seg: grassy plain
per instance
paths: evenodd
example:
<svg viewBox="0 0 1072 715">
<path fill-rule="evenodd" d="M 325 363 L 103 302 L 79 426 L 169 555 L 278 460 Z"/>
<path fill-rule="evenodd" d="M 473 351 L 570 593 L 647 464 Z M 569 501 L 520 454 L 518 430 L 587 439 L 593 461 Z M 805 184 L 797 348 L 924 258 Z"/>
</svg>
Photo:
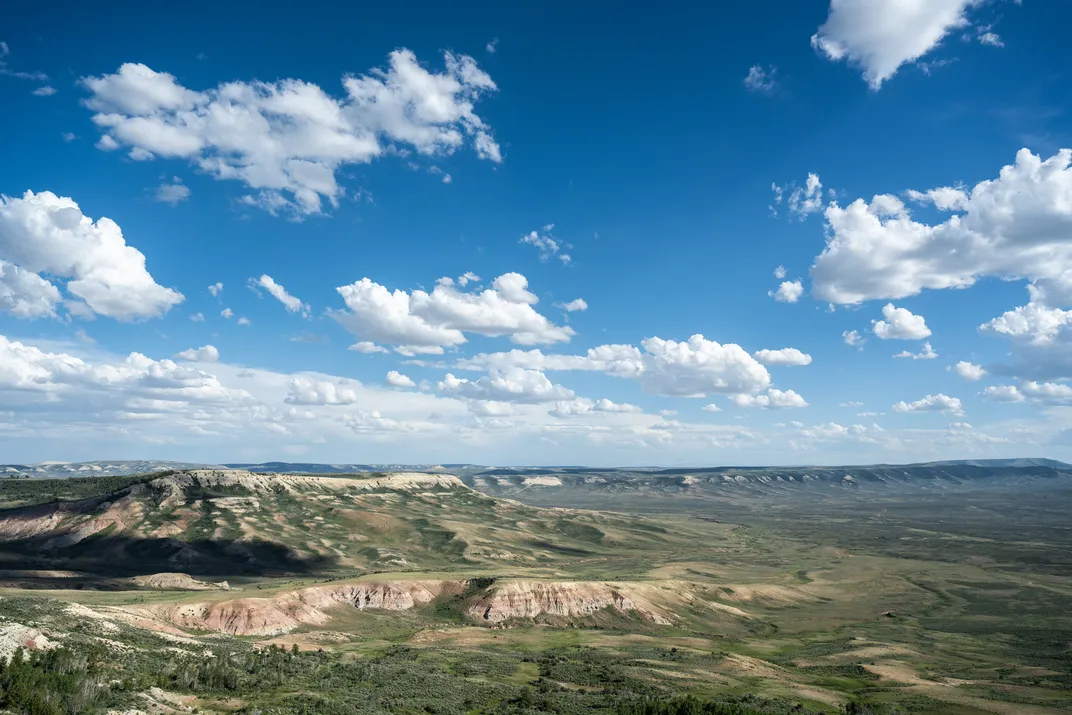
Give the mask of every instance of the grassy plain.
<svg viewBox="0 0 1072 715">
<path fill-rule="evenodd" d="M 1067 519 L 1072 490 L 1059 483 L 1027 493 L 997 489 L 799 492 L 794 499 L 690 497 L 528 489 L 511 502 L 461 488 L 387 491 L 310 489 L 286 493 L 189 490 L 181 501 L 160 509 L 148 491 L 121 527 L 43 556 L 25 551 L 26 541 L 10 542 L 1 554 L 10 568 L 0 593 L 2 617 L 96 654 L 100 673 L 121 674 L 122 691 L 105 693 L 117 703 L 176 698 L 202 712 L 614 712 L 648 697 L 686 696 L 767 702 L 774 712 L 836 712 L 853 700 L 869 702 L 876 711 L 957 715 L 1072 712 L 1072 529 Z M 398 611 L 334 606 L 326 623 L 305 623 L 282 634 L 238 636 L 135 622 L 128 617 L 150 606 L 273 598 L 318 586 L 461 578 L 477 584 L 465 592 Z M 662 625 L 631 610 L 607 607 L 580 614 L 543 613 L 490 625 L 468 615 L 469 604 L 506 584 L 531 583 L 639 584 L 648 601 L 673 617 Z M 205 579 L 226 577 L 239 591 L 149 590 L 130 586 L 131 575 L 172 569 L 171 552 L 155 542 L 163 534 L 210 558 L 189 561 L 186 572 Z M 255 536 L 286 548 L 284 557 L 251 564 L 263 552 L 238 548 Z M 25 490 L 7 498 L 12 510 L 26 507 Z M 268 645 L 289 653 L 256 660 Z M 30 592 L 21 585 L 77 586 Z M 87 508 L 87 518 L 101 514 L 101 504 Z M 566 503 L 604 511 L 560 508 Z M 69 576 L 41 576 L 66 569 Z"/>
</svg>

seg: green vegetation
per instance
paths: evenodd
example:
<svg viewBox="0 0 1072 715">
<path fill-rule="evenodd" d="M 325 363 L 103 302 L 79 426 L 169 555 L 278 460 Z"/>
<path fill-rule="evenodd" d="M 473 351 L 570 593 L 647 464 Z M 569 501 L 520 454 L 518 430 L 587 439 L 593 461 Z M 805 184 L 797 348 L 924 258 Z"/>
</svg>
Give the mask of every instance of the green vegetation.
<svg viewBox="0 0 1072 715">
<path fill-rule="evenodd" d="M 290 485 L 174 484 L 146 476 L 71 480 L 0 480 L 0 503 L 41 505 L 0 514 L 21 537 L 0 543 L 0 639 L 8 625 L 38 629 L 62 647 L 19 654 L 0 670 L 0 707 L 16 713 L 93 712 L 147 707 L 147 698 L 175 698 L 201 713 L 489 713 L 721 714 L 983 715 L 994 712 L 1046 715 L 1072 710 L 1072 533 L 1066 522 L 1072 491 L 1059 482 L 1021 491 L 997 488 L 933 491 L 845 489 L 716 499 L 677 478 L 654 480 L 656 492 L 613 491 L 605 503 L 627 513 L 552 510 L 494 499 L 463 487 L 370 488 L 367 477 Z M 388 611 L 328 603 L 323 616 L 281 626 L 284 635 L 232 637 L 209 632 L 215 625 L 185 626 L 185 639 L 155 610 L 196 603 L 195 614 L 216 603 L 289 597 L 286 608 L 301 611 L 300 589 L 410 580 L 449 581 L 454 585 L 433 601 Z M 225 580 L 242 591 L 155 591 L 131 583 L 129 576 L 178 571 L 209 581 Z M 608 496 L 582 485 L 560 491 L 528 489 L 515 497 L 562 507 Z M 575 600 L 607 598 L 556 612 L 530 612 L 541 585 L 581 584 L 546 597 L 547 609 Z M 520 610 L 502 621 L 481 619 L 497 588 L 520 587 L 505 600 Z M 38 513 L 50 520 L 40 532 L 23 526 Z M 71 601 L 96 610 L 93 618 L 67 608 Z M 224 610 L 221 620 L 261 618 Z M 48 482 L 35 496 L 24 487 L 31 482 Z"/>
</svg>

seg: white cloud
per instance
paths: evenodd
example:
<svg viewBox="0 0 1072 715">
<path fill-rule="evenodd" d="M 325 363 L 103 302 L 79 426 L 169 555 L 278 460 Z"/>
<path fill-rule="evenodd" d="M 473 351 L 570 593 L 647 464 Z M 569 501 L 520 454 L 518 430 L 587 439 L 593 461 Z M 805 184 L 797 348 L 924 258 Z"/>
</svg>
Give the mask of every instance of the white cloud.
<svg viewBox="0 0 1072 715">
<path fill-rule="evenodd" d="M 481 280 L 479 276 L 474 273 L 470 271 L 460 276 L 456 279 L 457 283 L 462 287 L 466 287 L 469 282 L 478 282 Z"/>
<path fill-rule="evenodd" d="M 541 371 L 518 368 L 506 368 L 502 370 L 493 370 L 486 376 L 474 381 L 457 377 L 449 373 L 436 386 L 441 394 L 474 400 L 484 400 L 535 404 L 539 403 L 571 400 L 575 396 L 572 391 L 560 385 L 553 384 Z"/>
<path fill-rule="evenodd" d="M 394 387 L 407 388 L 411 388 L 416 386 L 415 382 L 409 377 L 396 371 L 392 370 L 386 374 L 386 383 Z"/>
<path fill-rule="evenodd" d="M 516 344 L 526 345 L 568 342 L 575 333 L 571 327 L 554 325 L 531 306 L 539 301 L 528 289 L 527 279 L 518 273 L 507 273 L 497 277 L 490 288 L 477 292 L 460 292 L 448 281 L 438 283 L 431 293 L 416 289 L 410 293 L 400 290 L 391 291 L 367 278 L 337 288 L 348 310 L 332 311 L 331 316 L 357 337 L 369 341 L 405 346 L 412 354 L 428 347 L 442 353 L 442 347 L 452 347 L 467 343 L 466 332 L 494 337 L 507 336 Z"/>
<path fill-rule="evenodd" d="M 1005 386 L 989 386 L 985 388 L 982 394 L 986 397 L 996 401 L 1009 403 L 1016 402 L 1024 402 L 1026 398 L 1024 396 L 1017 387 L 1010 385 Z"/>
<path fill-rule="evenodd" d="M 78 138 L 74 133 L 70 132 L 65 132 L 61 135 L 64 141 L 64 142 L 68 143 Z"/>
<path fill-rule="evenodd" d="M 1021 388 L 1022 393 L 1033 401 L 1044 404 L 1065 406 L 1072 405 L 1072 385 L 1051 382 L 1041 383 L 1034 381 L 1022 383 Z"/>
<path fill-rule="evenodd" d="M 862 347 L 866 340 L 858 331 L 853 330 L 851 331 L 844 331 L 842 334 L 843 341 L 849 346 L 856 347 L 862 351 Z"/>
<path fill-rule="evenodd" d="M 171 183 L 169 184 L 161 184 L 156 190 L 154 194 L 155 200 L 161 202 L 170 204 L 174 206 L 183 201 L 187 200 L 191 193 L 188 187 L 180 183 Z"/>
<path fill-rule="evenodd" d="M 231 308 L 224 308 L 219 315 L 226 319 L 230 319 L 234 314 Z"/>
<path fill-rule="evenodd" d="M 917 60 L 932 51 L 950 31 L 968 25 L 965 12 L 982 0 L 892 0 L 888 2 L 875 2 L 871 0 L 831 0 L 828 18 L 811 40 L 813 47 L 834 61 L 845 60 L 862 71 L 864 78 L 873 90 L 879 89 L 883 82 L 893 76 L 903 64 Z"/>
<path fill-rule="evenodd" d="M 290 380 L 288 387 L 290 393 L 285 399 L 286 403 L 298 405 L 348 405 L 356 403 L 358 399 L 356 392 L 353 388 L 343 384 L 304 376 L 297 376 Z"/>
<path fill-rule="evenodd" d="M 248 318 L 244 317 L 239 317 L 237 321 L 237 325 L 242 326 L 250 326 L 252 323 Z"/>
<path fill-rule="evenodd" d="M 57 92 L 55 88 L 49 85 L 45 85 L 36 89 L 30 93 L 35 96 L 45 97 L 54 95 Z"/>
<path fill-rule="evenodd" d="M 119 225 L 104 217 L 96 221 L 84 216 L 75 201 L 46 191 L 35 194 L 28 190 L 22 198 L 0 197 L 0 261 L 4 261 L 1 294 L 6 294 L 0 301 L 25 314 L 53 315 L 60 291 L 43 277 L 36 281 L 28 274 L 43 274 L 53 278 L 67 279 L 65 291 L 80 300 L 67 302 L 68 309 L 81 314 L 95 314 L 125 321 L 159 316 L 184 299 L 180 293 L 157 284 L 145 268 L 145 255 L 126 243 Z M 44 304 L 49 302 L 49 311 L 42 312 Z"/>
<path fill-rule="evenodd" d="M 665 340 L 654 336 L 640 342 L 643 350 L 631 345 L 603 345 L 588 350 L 585 355 L 566 355 L 546 354 L 538 350 L 480 354 L 457 361 L 456 368 L 472 370 L 519 368 L 544 371 L 599 371 L 617 377 L 637 380 L 647 393 L 671 396 L 697 397 L 709 394 L 750 394 L 765 391 L 770 385 L 770 374 L 758 360 L 737 344 L 720 344 L 697 333 L 686 341 Z"/>
<path fill-rule="evenodd" d="M 209 286 L 208 285 L 208 290 L 212 296 L 217 297 L 222 291 L 224 287 L 221 281 L 214 284 Z"/>
<path fill-rule="evenodd" d="M 979 326 L 980 331 L 1003 335 L 1015 338 L 1023 338 L 1035 345 L 1044 345 L 1053 342 L 1066 326 L 1072 325 L 1072 310 L 1063 310 L 1056 308 L 1049 308 L 1031 301 L 1026 305 L 1007 312 L 1001 316 Z"/>
<path fill-rule="evenodd" d="M 199 312 L 190 316 L 190 320 L 193 322 L 203 322 L 205 319 L 203 313 Z"/>
<path fill-rule="evenodd" d="M 572 400 L 557 402 L 549 412 L 551 416 L 560 418 L 590 416 L 594 413 L 619 414 L 634 414 L 641 413 L 642 409 L 638 406 L 626 403 L 616 403 L 605 398 L 594 401 L 586 398 L 577 398 Z"/>
<path fill-rule="evenodd" d="M 177 359 L 191 362 L 210 363 L 214 363 L 219 361 L 219 350 L 214 346 L 210 345 L 206 345 L 201 347 L 189 349 L 178 353 L 174 356 Z"/>
<path fill-rule="evenodd" d="M 756 360 L 765 365 L 788 366 L 805 366 L 811 364 L 812 360 L 812 356 L 794 348 L 784 348 L 777 350 L 772 350 L 766 349 L 755 352 L 753 356 Z"/>
<path fill-rule="evenodd" d="M 570 255 L 559 251 L 563 248 L 570 248 L 570 246 L 562 244 L 551 234 L 554 224 L 547 224 L 539 231 L 534 230 L 523 236 L 518 242 L 533 246 L 538 249 L 540 261 L 546 261 L 553 257 L 558 258 L 563 264 L 569 264 L 572 260 Z"/>
<path fill-rule="evenodd" d="M 825 251 L 817 257 L 811 271 L 815 298 L 841 304 L 855 304 L 874 299 L 900 299 L 930 289 L 967 288 L 986 275 L 1007 280 L 1027 279 L 1033 282 L 1035 302 L 1050 305 L 1072 303 L 1072 184 L 1072 150 L 1063 149 L 1045 161 L 1024 148 L 1017 153 L 1015 165 L 1004 167 L 996 179 L 980 182 L 971 191 L 964 211 L 934 226 L 915 221 L 897 199 L 888 195 L 875 197 L 870 204 L 858 199 L 843 209 L 832 203 L 825 211 L 828 236 Z"/>
<path fill-rule="evenodd" d="M 352 345 L 347 349 L 367 354 L 382 353 L 388 353 L 389 350 L 373 342 L 363 341 Z"/>
<path fill-rule="evenodd" d="M 568 312 L 584 311 L 588 309 L 588 305 L 586 301 L 581 298 L 578 298 L 563 304 L 556 304 L 556 306 Z"/>
<path fill-rule="evenodd" d="M 256 192 L 245 202 L 277 213 L 320 214 L 324 198 L 334 206 L 345 192 L 336 182 L 338 168 L 348 164 L 365 163 L 383 155 L 411 150 L 428 156 L 450 154 L 469 143 L 480 158 L 500 163 L 502 154 L 486 123 L 473 110 L 479 98 L 498 88 L 472 57 L 444 52 L 445 70 L 434 74 L 421 66 L 412 52 L 401 48 L 390 53 L 387 68 L 344 77 L 345 98 L 337 99 L 315 84 L 290 78 L 270 83 L 232 81 L 205 91 L 194 91 L 180 85 L 173 76 L 139 64 L 123 64 L 115 74 L 84 78 L 81 83 L 91 94 L 84 104 L 95 113 L 92 119 L 103 132 L 100 148 L 129 146 L 160 157 L 186 159 L 215 178 L 237 180 Z"/>
<path fill-rule="evenodd" d="M 798 394 L 792 390 L 783 391 L 772 388 L 765 394 L 750 395 L 738 394 L 730 396 L 731 401 L 739 407 L 758 407 L 775 409 L 780 408 L 800 408 L 807 407 L 808 403 Z"/>
<path fill-rule="evenodd" d="M 701 408 L 704 411 L 713 413 L 722 411 L 720 407 L 713 403 L 711 403 L 706 405 Z"/>
<path fill-rule="evenodd" d="M 911 200 L 924 204 L 932 204 L 938 209 L 944 211 L 962 211 L 968 209 L 970 201 L 969 197 L 962 188 L 940 187 L 923 192 L 909 189 L 906 194 Z"/>
<path fill-rule="evenodd" d="M 896 412 L 902 413 L 915 412 L 939 412 L 957 414 L 963 414 L 961 399 L 940 394 L 934 395 L 928 395 L 921 399 L 908 403 L 901 401 L 893 405 L 892 409 Z"/>
<path fill-rule="evenodd" d="M 55 307 L 61 300 L 60 291 L 51 283 L 37 274 L 0 259 L 0 309 L 5 311 L 20 319 L 31 319 L 56 316 Z"/>
<path fill-rule="evenodd" d="M 916 353 L 906 350 L 894 355 L 895 358 L 906 358 L 916 360 L 928 360 L 937 358 L 939 356 L 933 349 L 930 342 L 924 342 L 920 351 Z"/>
<path fill-rule="evenodd" d="M 779 265 L 774 271 L 774 276 L 780 280 L 784 279 L 787 275 L 787 269 L 783 266 Z"/>
<path fill-rule="evenodd" d="M 803 187 L 799 186 L 794 182 L 781 186 L 772 183 L 772 190 L 774 194 L 774 200 L 770 210 L 777 215 L 777 207 L 785 199 L 790 213 L 803 222 L 809 215 L 823 209 L 823 186 L 818 175 L 814 173 L 809 173 Z"/>
<path fill-rule="evenodd" d="M 744 84 L 747 89 L 752 92 L 767 94 L 771 94 L 775 92 L 779 86 L 775 76 L 778 70 L 773 66 L 766 68 L 760 65 L 753 65 L 749 70 L 744 80 Z"/>
<path fill-rule="evenodd" d="M 382 415 L 379 411 L 360 411 L 345 416 L 345 422 L 352 431 L 359 434 L 365 432 L 410 432 L 415 430 L 414 426 Z"/>
<path fill-rule="evenodd" d="M 109 135 L 102 135 L 95 144 L 97 148 L 103 151 L 114 151 L 120 148 L 120 145 Z"/>
<path fill-rule="evenodd" d="M 891 303 L 883 307 L 882 312 L 885 320 L 873 321 L 873 333 L 881 339 L 917 340 L 927 338 L 932 334 L 923 317 L 915 314 L 904 308 L 897 308 Z"/>
<path fill-rule="evenodd" d="M 770 376 L 766 369 L 737 344 L 721 345 L 698 334 L 683 342 L 652 337 L 641 342 L 645 352 L 639 359 L 623 360 L 612 366 L 612 374 L 635 377 L 647 392 L 673 396 L 699 396 L 715 393 L 729 394 L 758 392 L 770 386 Z"/>
<path fill-rule="evenodd" d="M 262 274 L 258 279 L 250 278 L 250 284 L 264 289 L 271 295 L 284 305 L 288 312 L 300 312 L 307 316 L 310 310 L 309 306 L 294 296 L 288 293 L 284 287 L 278 283 L 270 276 L 266 274 Z"/>
<path fill-rule="evenodd" d="M 958 361 L 953 368 L 957 375 L 966 380 L 975 381 L 979 380 L 988 373 L 982 366 L 965 361 Z"/>
<path fill-rule="evenodd" d="M 793 303 L 797 303 L 803 292 L 803 287 L 801 281 L 798 280 L 782 282 L 777 290 L 768 292 L 768 295 L 772 297 L 778 302 Z"/>
<path fill-rule="evenodd" d="M 978 40 L 981 44 L 989 46 L 1001 48 L 1004 47 L 1004 42 L 998 34 L 993 32 L 984 32 L 978 35 Z"/>
<path fill-rule="evenodd" d="M 192 368 L 181 366 L 170 360 L 153 360 L 139 353 L 131 353 L 126 359 L 116 363 L 91 364 L 76 356 L 64 353 L 52 353 L 0 336 L 0 390 L 52 395 L 49 399 L 57 401 L 76 393 L 99 404 L 120 404 L 132 399 L 206 403 L 243 402 L 250 396 L 243 391 L 227 389 L 213 376 Z"/>
<path fill-rule="evenodd" d="M 492 54 L 496 53 L 499 40 L 498 38 L 494 38 L 486 44 L 486 51 Z"/>
</svg>

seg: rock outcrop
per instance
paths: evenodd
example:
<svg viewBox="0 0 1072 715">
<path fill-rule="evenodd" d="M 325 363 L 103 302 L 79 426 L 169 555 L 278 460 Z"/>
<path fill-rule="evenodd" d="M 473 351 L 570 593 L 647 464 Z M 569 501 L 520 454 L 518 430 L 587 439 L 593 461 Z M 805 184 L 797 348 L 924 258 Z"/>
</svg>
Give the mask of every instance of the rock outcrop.
<svg viewBox="0 0 1072 715">
<path fill-rule="evenodd" d="M 214 583 L 207 582 L 196 579 L 184 573 L 159 573 L 132 577 L 131 582 L 138 587 L 165 590 L 230 590 L 229 584 L 225 581 Z"/>
<path fill-rule="evenodd" d="M 330 610 L 344 605 L 359 609 L 407 610 L 430 602 L 441 596 L 461 594 L 466 587 L 467 581 L 429 580 L 360 582 L 328 586 L 319 586 L 283 593 L 267 598 L 245 598 L 222 601 L 148 606 L 138 610 L 150 617 L 192 630 L 212 631 L 234 635 L 276 635 L 289 632 L 302 625 L 322 625 L 331 620 Z"/>
<path fill-rule="evenodd" d="M 512 581 L 494 586 L 483 596 L 476 599 L 467 609 L 467 615 L 474 620 L 497 623 L 513 619 L 531 619 L 543 615 L 573 618 L 587 616 L 607 608 L 623 613 L 634 612 L 646 619 L 661 624 L 670 624 L 670 615 L 652 601 L 652 597 L 657 596 L 654 586 L 638 583 Z"/>
</svg>

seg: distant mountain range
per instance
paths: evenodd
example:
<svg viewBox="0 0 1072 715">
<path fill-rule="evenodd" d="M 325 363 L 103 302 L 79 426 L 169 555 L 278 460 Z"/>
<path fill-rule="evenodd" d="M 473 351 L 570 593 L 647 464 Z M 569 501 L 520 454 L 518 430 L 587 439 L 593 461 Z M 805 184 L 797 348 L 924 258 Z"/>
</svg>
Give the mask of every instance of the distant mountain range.
<svg viewBox="0 0 1072 715">
<path fill-rule="evenodd" d="M 117 460 L 82 462 L 49 461 L 33 464 L 0 464 L 0 478 L 23 477 L 51 478 L 102 476 L 115 476 L 197 468 L 232 468 L 267 473 L 341 474 L 348 473 L 416 471 L 425 472 L 451 472 L 469 483 L 475 478 L 491 477 L 523 487 L 526 477 L 544 475 L 557 477 L 561 480 L 599 483 L 614 475 L 613 481 L 626 482 L 690 478 L 715 482 L 845 481 L 846 476 L 858 480 L 900 481 L 906 477 L 927 478 L 955 475 L 963 477 L 989 475 L 999 471 L 1022 471 L 1040 475 L 1051 472 L 1072 473 L 1072 465 L 1046 458 L 1018 458 L 1012 459 L 957 460 L 899 465 L 888 464 L 831 466 L 811 465 L 774 467 L 743 466 L 695 467 L 690 468 L 549 466 L 500 467 L 474 464 L 424 464 L 293 463 L 289 462 L 208 464 L 158 460 Z"/>
</svg>

